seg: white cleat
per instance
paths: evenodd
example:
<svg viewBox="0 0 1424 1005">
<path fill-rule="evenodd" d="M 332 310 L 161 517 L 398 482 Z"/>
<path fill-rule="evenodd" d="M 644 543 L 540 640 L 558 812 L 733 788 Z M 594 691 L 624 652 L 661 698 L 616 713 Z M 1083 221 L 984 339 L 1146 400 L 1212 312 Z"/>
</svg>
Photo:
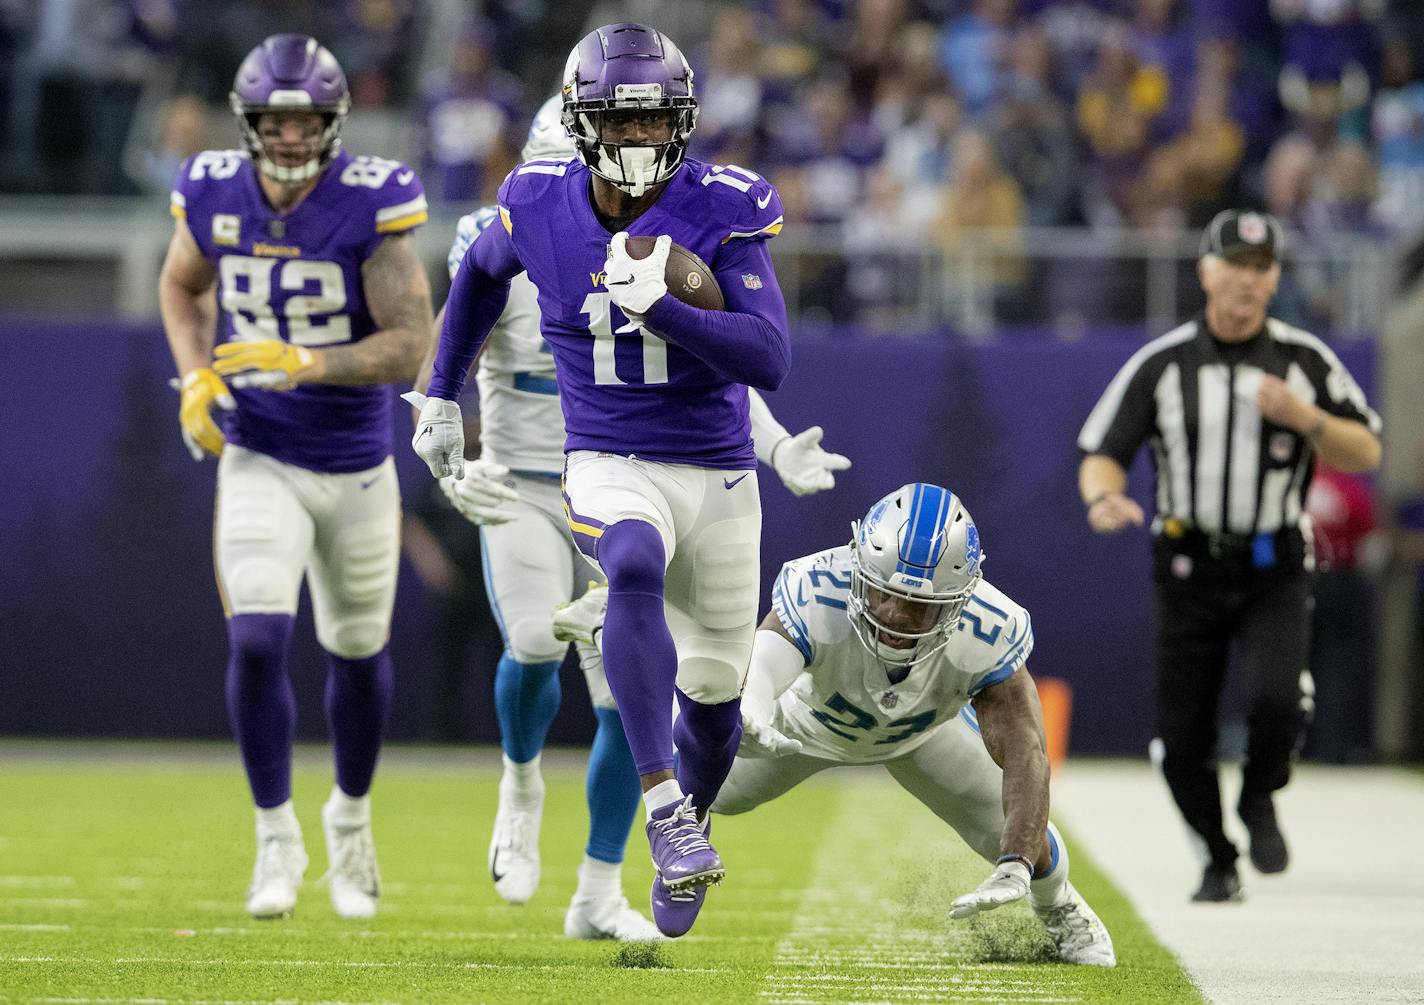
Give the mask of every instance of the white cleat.
<svg viewBox="0 0 1424 1005">
<path fill-rule="evenodd" d="M 542 814 L 543 788 L 541 783 L 537 795 L 537 802 L 532 806 L 517 806 L 506 795 L 506 786 L 500 786 L 500 801 L 489 850 L 488 860 L 491 877 L 500 896 L 510 904 L 523 904 L 531 898 L 537 889 L 540 877 L 539 836 Z"/>
<path fill-rule="evenodd" d="M 1066 963 L 1106 967 L 1114 967 L 1116 962 L 1114 948 L 1110 935 L 1096 914 L 1070 883 L 1067 888 L 1068 899 L 1056 907 L 1044 908 L 1031 904 L 1034 913 L 1044 925 L 1058 950 L 1060 958 Z"/>
<path fill-rule="evenodd" d="M 303 847 L 300 834 L 290 835 L 267 833 L 259 836 L 257 858 L 246 902 L 246 911 L 256 919 L 286 918 L 294 911 L 298 890 L 308 863 L 308 858 Z"/>
<path fill-rule="evenodd" d="M 375 853 L 370 821 L 350 822 L 336 820 L 329 802 L 323 806 L 322 817 L 328 855 L 328 870 L 323 880 L 328 883 L 331 900 L 337 915 L 349 919 L 367 919 L 375 917 L 380 890 L 380 875 Z"/>
<path fill-rule="evenodd" d="M 663 941 L 664 937 L 650 920 L 629 906 L 628 899 L 620 894 L 612 897 L 575 896 L 566 912 L 563 932 L 567 938 L 586 940 L 614 939 L 621 941 Z"/>
<path fill-rule="evenodd" d="M 553 634 L 559 641 L 594 644 L 594 632 L 602 628 L 608 604 L 608 587 L 604 584 L 591 583 L 588 590 L 579 599 L 556 607 L 553 616 Z"/>
</svg>

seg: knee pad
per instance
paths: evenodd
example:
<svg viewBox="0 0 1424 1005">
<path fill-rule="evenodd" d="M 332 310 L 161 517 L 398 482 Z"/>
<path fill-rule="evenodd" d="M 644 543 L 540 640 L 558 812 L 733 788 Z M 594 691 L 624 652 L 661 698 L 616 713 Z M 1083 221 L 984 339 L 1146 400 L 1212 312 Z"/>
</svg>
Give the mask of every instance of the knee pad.
<svg viewBox="0 0 1424 1005">
<path fill-rule="evenodd" d="M 389 632 L 389 619 L 374 617 L 357 617 L 341 620 L 318 632 L 318 640 L 324 649 L 335 656 L 349 660 L 364 659 L 380 651 L 386 644 Z"/>
<path fill-rule="evenodd" d="M 699 534 L 694 547 L 693 565 L 694 573 L 688 612 L 696 622 L 716 631 L 734 630 L 753 624 L 757 614 L 759 562 L 756 535 L 748 533 L 744 520 L 728 520 L 712 525 Z"/>
<path fill-rule="evenodd" d="M 552 621 L 550 617 L 537 618 L 529 617 L 505 625 L 507 651 L 518 663 L 529 664 L 545 663 L 562 660 L 567 648 L 567 643 L 562 643 L 555 639 L 552 632 Z"/>
<path fill-rule="evenodd" d="M 290 596 L 289 575 L 279 562 L 268 558 L 255 556 L 240 559 L 224 570 L 222 579 L 230 614 L 259 613 L 295 613 L 295 607 Z"/>
<path fill-rule="evenodd" d="M 721 704 L 738 697 L 741 693 L 749 663 L 751 642 L 727 641 L 697 638 L 678 640 L 679 652 L 685 654 L 679 661 L 676 680 L 677 687 L 689 698 L 703 704 Z"/>
</svg>

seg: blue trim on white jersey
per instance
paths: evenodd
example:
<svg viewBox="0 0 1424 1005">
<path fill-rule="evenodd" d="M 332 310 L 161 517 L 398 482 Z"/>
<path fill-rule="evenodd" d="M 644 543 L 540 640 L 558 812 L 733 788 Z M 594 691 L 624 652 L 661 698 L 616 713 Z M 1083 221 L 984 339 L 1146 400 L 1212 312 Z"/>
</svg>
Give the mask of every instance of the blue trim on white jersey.
<svg viewBox="0 0 1424 1005">
<path fill-rule="evenodd" d="M 966 705 L 960 709 L 960 716 L 976 734 L 980 734 L 981 730 L 977 719 L 977 715 L 970 706 Z"/>
<path fill-rule="evenodd" d="M 1031 624 L 1025 611 L 1023 629 L 1018 639 L 1010 639 L 1008 652 L 995 665 L 970 691 L 971 696 L 979 694 L 985 689 L 1011 677 L 1020 667 L 1032 647 L 1033 639 Z"/>
<path fill-rule="evenodd" d="M 519 371 L 512 374 L 512 386 L 516 390 L 540 394 L 556 396 L 560 393 L 556 379 L 539 375 L 526 371 Z"/>
<path fill-rule="evenodd" d="M 481 547 L 482 576 L 492 612 L 496 621 L 504 646 L 504 653 L 512 658 L 512 653 L 509 647 L 509 639 L 504 620 L 500 609 L 492 579 L 489 552 L 484 527 L 479 527 Z"/>
<path fill-rule="evenodd" d="M 773 607 L 791 640 L 802 654 L 805 666 L 812 662 L 812 651 L 807 624 L 795 609 L 792 602 L 787 596 L 790 569 L 787 565 L 782 570 L 774 586 L 772 595 Z"/>
<path fill-rule="evenodd" d="M 988 603 L 975 594 L 971 594 L 968 602 L 977 604 L 991 612 L 997 615 L 1003 620 L 1007 621 L 1009 617 L 1008 613 Z"/>
</svg>

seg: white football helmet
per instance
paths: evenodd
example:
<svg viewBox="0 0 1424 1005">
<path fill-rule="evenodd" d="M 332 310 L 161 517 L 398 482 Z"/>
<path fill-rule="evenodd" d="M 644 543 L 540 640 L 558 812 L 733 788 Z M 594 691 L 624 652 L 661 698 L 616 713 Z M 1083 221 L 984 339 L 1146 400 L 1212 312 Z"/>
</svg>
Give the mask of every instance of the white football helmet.
<svg viewBox="0 0 1424 1005">
<path fill-rule="evenodd" d="M 888 664 L 908 667 L 920 663 L 947 645 L 967 601 L 982 578 L 981 567 L 984 557 L 976 525 L 957 496 L 944 488 L 923 482 L 905 485 L 873 504 L 863 520 L 852 523 L 852 591 L 847 611 L 858 638 L 872 655 Z M 887 626 L 872 613 L 884 600 L 871 591 L 907 600 L 922 614 L 914 628 Z M 884 639 L 900 640 L 899 646 Z"/>
<path fill-rule="evenodd" d="M 526 142 L 519 157 L 524 162 L 535 160 L 557 160 L 572 159 L 576 153 L 574 141 L 569 135 L 562 118 L 563 104 L 562 94 L 556 94 L 541 105 L 532 122 Z"/>
</svg>

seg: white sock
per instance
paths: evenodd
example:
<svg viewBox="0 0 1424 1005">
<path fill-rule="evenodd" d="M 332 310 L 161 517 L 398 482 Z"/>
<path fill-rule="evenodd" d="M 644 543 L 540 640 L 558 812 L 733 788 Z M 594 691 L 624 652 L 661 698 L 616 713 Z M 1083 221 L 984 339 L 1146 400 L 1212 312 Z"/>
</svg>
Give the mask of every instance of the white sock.
<svg viewBox="0 0 1424 1005">
<path fill-rule="evenodd" d="M 256 808 L 256 821 L 259 838 L 267 834 L 274 834 L 301 839 L 301 829 L 296 816 L 293 803 L 290 799 L 276 807 L 268 808 Z"/>
<path fill-rule="evenodd" d="M 585 855 L 578 871 L 578 886 L 574 898 L 604 899 L 621 895 L 621 863 L 610 863 Z"/>
<path fill-rule="evenodd" d="M 672 778 L 659 783 L 643 793 L 646 815 L 646 819 L 651 819 L 652 811 L 673 802 L 680 802 L 686 797 L 676 779 Z"/>
<path fill-rule="evenodd" d="M 371 813 L 369 793 L 359 797 L 350 796 L 341 790 L 338 786 L 334 786 L 326 804 L 328 811 L 327 816 L 338 823 L 357 825 L 369 822 Z"/>
<path fill-rule="evenodd" d="M 540 768 L 541 754 L 537 754 L 527 762 L 520 763 L 512 760 L 505 753 L 502 757 L 504 768 L 500 786 L 502 796 L 516 804 L 530 805 L 540 803 L 545 791 Z"/>
</svg>

